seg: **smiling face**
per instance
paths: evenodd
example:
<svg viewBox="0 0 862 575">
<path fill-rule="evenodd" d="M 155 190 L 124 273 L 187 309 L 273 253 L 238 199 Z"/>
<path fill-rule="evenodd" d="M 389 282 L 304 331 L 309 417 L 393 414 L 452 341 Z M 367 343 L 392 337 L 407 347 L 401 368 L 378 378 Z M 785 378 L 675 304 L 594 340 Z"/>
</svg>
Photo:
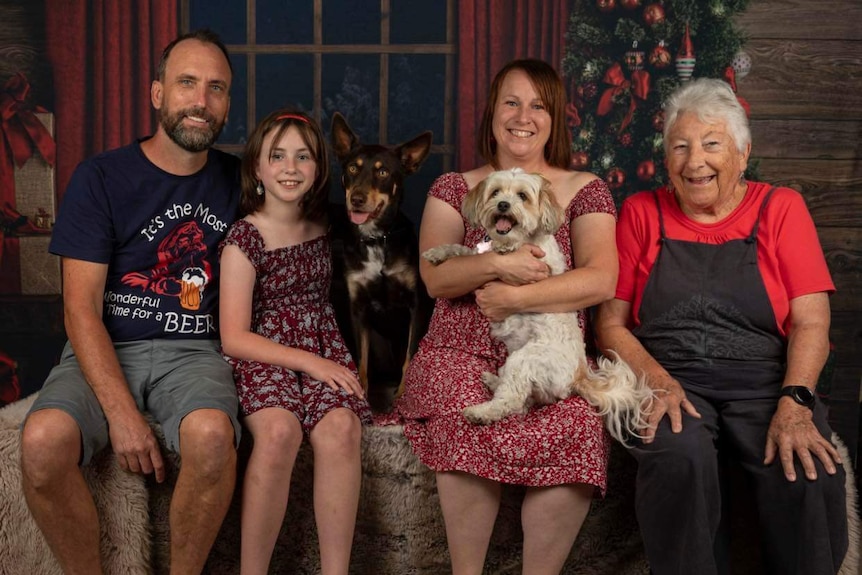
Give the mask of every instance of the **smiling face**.
<svg viewBox="0 0 862 575">
<path fill-rule="evenodd" d="M 276 201 L 291 203 L 298 203 L 314 184 L 317 173 L 317 163 L 311 150 L 296 127 L 290 125 L 283 134 L 278 142 L 274 142 L 277 130 L 271 130 L 264 138 L 255 176 L 262 182 L 265 189 L 265 202 Z"/>
<path fill-rule="evenodd" d="M 153 83 L 151 95 L 154 107 L 158 110 L 160 127 L 180 148 L 190 152 L 202 152 L 215 143 L 225 124 L 230 104 L 228 92 L 231 79 L 230 66 L 218 46 L 193 39 L 189 39 L 176 44 L 167 60 L 164 77 Z"/>
<path fill-rule="evenodd" d="M 506 76 L 501 85 L 492 120 L 492 132 L 497 144 L 496 152 L 500 164 L 534 162 L 544 160 L 544 149 L 551 132 L 551 117 L 529 77 L 523 70 L 513 69 Z"/>
<path fill-rule="evenodd" d="M 741 176 L 745 171 L 750 150 L 750 143 L 743 151 L 739 151 L 723 120 L 703 121 L 694 113 L 682 112 L 668 131 L 666 146 L 666 167 L 681 207 L 686 214 L 697 220 L 708 222 L 721 220 L 732 212 L 743 199 L 747 187 Z"/>
</svg>

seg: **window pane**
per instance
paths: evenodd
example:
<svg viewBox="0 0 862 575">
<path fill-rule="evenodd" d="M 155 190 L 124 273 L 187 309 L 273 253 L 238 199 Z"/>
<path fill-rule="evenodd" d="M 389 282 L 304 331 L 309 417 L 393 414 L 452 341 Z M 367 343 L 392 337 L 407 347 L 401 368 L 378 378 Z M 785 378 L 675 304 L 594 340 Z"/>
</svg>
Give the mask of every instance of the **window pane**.
<svg viewBox="0 0 862 575">
<path fill-rule="evenodd" d="M 248 82 L 247 71 L 247 57 L 243 55 L 232 55 L 231 60 L 233 71 L 233 78 L 230 90 L 231 102 L 227 123 L 218 141 L 221 144 L 245 144 L 248 132 L 248 128 L 246 119 Z"/>
<path fill-rule="evenodd" d="M 381 17 L 379 0 L 324 0 L 323 5 L 323 44 L 380 44 L 380 27 Z"/>
<path fill-rule="evenodd" d="M 446 43 L 446 2 L 439 0 L 396 0 L 391 3 L 390 38 L 392 44 Z"/>
<path fill-rule="evenodd" d="M 223 0 L 219 1 L 205 0 L 189 0 L 189 22 L 191 30 L 206 27 L 218 33 L 225 44 L 246 44 L 246 2 L 239 0 Z"/>
<path fill-rule="evenodd" d="M 342 112 L 350 126 L 363 142 L 379 142 L 379 57 L 375 55 L 324 55 L 322 66 L 322 82 L 323 108 L 325 120 L 324 127 L 328 129 L 333 111 Z"/>
<path fill-rule="evenodd" d="M 291 0 L 288 4 L 282 0 L 256 0 L 256 17 L 257 23 L 256 36 L 258 44 L 312 44 L 314 40 L 313 0 Z"/>
<path fill-rule="evenodd" d="M 313 55 L 257 55 L 256 60 L 256 115 L 258 121 L 277 108 L 289 106 L 298 108 L 303 111 L 310 112 L 313 107 Z"/>
<path fill-rule="evenodd" d="M 398 143 L 411 139 L 423 131 L 430 130 L 434 132 L 434 141 L 439 144 L 443 142 L 443 123 L 445 84 L 445 55 L 391 55 L 389 59 L 389 109 L 388 114 L 389 142 Z"/>
</svg>

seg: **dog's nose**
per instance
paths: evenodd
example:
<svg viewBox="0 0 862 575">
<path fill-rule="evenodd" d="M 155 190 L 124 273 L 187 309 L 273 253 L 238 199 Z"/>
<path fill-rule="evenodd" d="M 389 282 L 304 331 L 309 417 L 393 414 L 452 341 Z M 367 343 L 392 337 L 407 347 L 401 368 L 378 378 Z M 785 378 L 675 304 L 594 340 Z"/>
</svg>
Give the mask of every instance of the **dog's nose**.
<svg viewBox="0 0 862 575">
<path fill-rule="evenodd" d="M 364 205 L 365 201 L 365 197 L 360 194 L 353 194 L 350 198 L 350 202 L 351 206 L 356 207 L 360 207 Z"/>
<path fill-rule="evenodd" d="M 498 211 L 503 212 L 507 212 L 510 208 L 510 203 L 505 201 L 500 201 L 502 202 L 498 202 L 497 207 Z"/>
</svg>

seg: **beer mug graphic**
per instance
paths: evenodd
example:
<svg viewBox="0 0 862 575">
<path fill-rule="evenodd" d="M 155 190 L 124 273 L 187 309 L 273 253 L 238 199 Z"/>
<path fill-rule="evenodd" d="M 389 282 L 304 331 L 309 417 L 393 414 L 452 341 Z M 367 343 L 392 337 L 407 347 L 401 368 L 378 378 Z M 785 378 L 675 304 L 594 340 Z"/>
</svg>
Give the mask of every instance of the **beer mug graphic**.
<svg viewBox="0 0 862 575">
<path fill-rule="evenodd" d="M 181 279 L 180 305 L 185 309 L 194 311 L 199 309 L 204 289 L 208 281 L 208 279 L 203 269 L 198 267 L 184 269 Z"/>
</svg>

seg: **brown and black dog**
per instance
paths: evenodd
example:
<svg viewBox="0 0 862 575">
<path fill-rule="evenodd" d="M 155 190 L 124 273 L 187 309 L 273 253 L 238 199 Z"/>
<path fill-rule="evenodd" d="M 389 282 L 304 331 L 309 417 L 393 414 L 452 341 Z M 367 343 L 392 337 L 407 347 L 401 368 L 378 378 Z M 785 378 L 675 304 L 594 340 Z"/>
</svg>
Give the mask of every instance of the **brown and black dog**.
<svg viewBox="0 0 862 575">
<path fill-rule="evenodd" d="M 400 394 L 408 364 L 426 330 L 432 304 L 419 275 L 418 243 L 412 222 L 402 213 L 401 206 L 405 194 L 404 179 L 417 170 L 428 156 L 432 141 L 432 133 L 427 131 L 407 142 L 394 146 L 361 143 L 342 115 L 337 112 L 333 115 L 331 135 L 334 152 L 341 166 L 347 221 L 341 220 L 346 228 L 339 233 L 343 239 L 342 257 L 360 378 L 363 388 L 368 390 L 369 366 L 372 341 L 379 335 L 390 346 L 401 371 Z"/>
</svg>

